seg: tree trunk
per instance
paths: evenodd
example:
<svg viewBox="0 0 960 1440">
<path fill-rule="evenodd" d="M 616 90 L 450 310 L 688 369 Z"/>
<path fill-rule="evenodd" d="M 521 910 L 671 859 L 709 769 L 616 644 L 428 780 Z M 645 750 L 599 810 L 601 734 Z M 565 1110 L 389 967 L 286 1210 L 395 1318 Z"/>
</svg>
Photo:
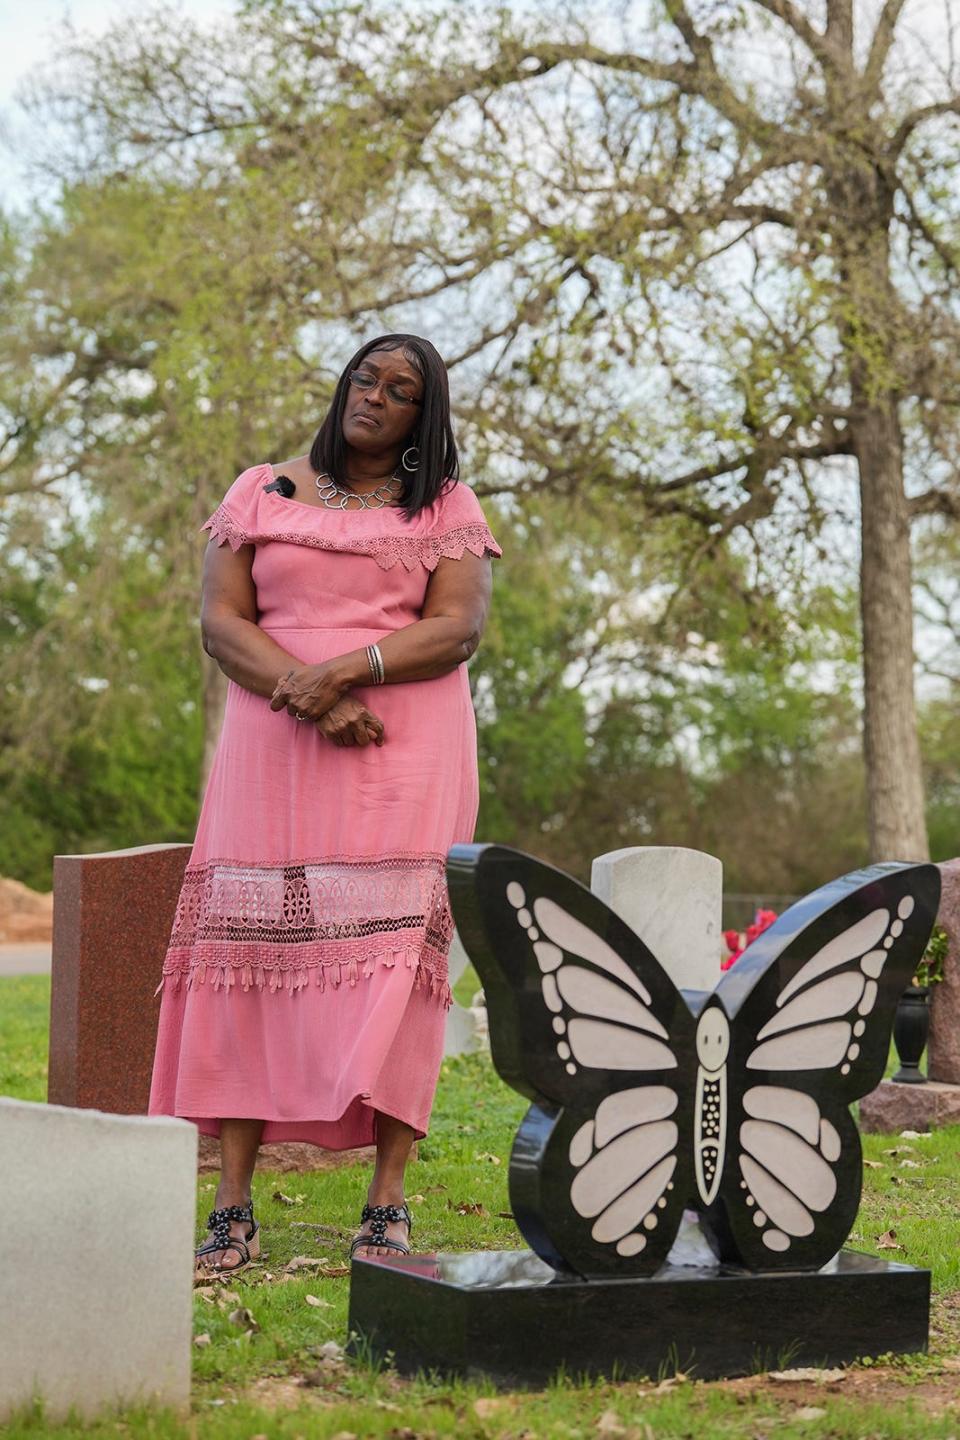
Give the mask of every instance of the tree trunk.
<svg viewBox="0 0 960 1440">
<path fill-rule="evenodd" d="M 913 609 L 910 530 L 902 471 L 902 437 L 894 399 L 858 405 L 852 434 L 860 473 L 861 517 L 861 559 L 860 582 L 864 684 L 864 746 L 867 782 L 870 854 L 873 861 L 929 859 L 914 691 Z"/>
<path fill-rule="evenodd" d="M 204 742 L 199 792 L 201 801 L 206 788 L 220 732 L 227 689 L 227 678 L 213 659 L 204 654 L 203 665 L 202 692 Z"/>
</svg>

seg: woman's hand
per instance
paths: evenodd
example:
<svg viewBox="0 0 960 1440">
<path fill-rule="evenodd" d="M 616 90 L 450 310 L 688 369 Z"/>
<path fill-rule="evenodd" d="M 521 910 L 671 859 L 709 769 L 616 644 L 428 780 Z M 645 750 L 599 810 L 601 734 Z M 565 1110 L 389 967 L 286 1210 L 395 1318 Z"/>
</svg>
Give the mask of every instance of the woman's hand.
<svg viewBox="0 0 960 1440">
<path fill-rule="evenodd" d="M 352 696 L 346 696 L 335 704 L 316 724 L 318 731 L 336 744 L 342 746 L 365 746 L 372 742 L 381 747 L 385 738 L 383 722 Z"/>
<path fill-rule="evenodd" d="M 293 717 L 318 721 L 343 697 L 349 685 L 342 673 L 343 667 L 334 660 L 312 665 L 304 665 L 290 671 L 279 679 L 270 702 L 270 710 L 277 711 L 285 707 Z"/>
</svg>

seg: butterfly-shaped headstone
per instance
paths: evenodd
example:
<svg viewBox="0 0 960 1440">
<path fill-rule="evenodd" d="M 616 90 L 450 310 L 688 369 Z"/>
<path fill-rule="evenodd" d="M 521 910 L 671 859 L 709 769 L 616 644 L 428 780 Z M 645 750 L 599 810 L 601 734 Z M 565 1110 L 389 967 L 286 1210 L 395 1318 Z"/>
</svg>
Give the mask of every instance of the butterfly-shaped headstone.
<svg viewBox="0 0 960 1440">
<path fill-rule="evenodd" d="M 857 1213 L 862 1179 L 861 1143 L 848 1106 L 878 1084 L 885 1068 L 895 1007 L 925 948 L 939 903 L 940 875 L 933 865 L 881 864 L 847 875 L 798 902 L 759 938 L 708 994 L 681 993 L 639 937 L 598 898 L 567 875 L 520 852 L 496 845 L 463 845 L 450 850 L 446 870 L 458 933 L 485 986 L 493 1060 L 503 1080 L 533 1101 L 516 1136 L 510 1166 L 510 1194 L 516 1221 L 532 1248 L 552 1265 L 588 1276 L 650 1275 L 666 1260 L 685 1208 L 694 1208 L 720 1260 L 755 1270 L 820 1268 L 841 1248 Z"/>
</svg>

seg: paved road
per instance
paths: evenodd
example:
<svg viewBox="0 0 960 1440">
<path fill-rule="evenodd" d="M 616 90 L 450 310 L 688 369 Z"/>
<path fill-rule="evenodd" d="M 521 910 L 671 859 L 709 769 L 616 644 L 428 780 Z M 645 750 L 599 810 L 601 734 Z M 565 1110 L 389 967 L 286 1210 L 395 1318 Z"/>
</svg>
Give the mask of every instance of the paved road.
<svg viewBox="0 0 960 1440">
<path fill-rule="evenodd" d="M 49 973 L 51 968 L 51 946 L 48 942 L 30 943 L 0 944 L 0 977 L 20 975 Z"/>
</svg>

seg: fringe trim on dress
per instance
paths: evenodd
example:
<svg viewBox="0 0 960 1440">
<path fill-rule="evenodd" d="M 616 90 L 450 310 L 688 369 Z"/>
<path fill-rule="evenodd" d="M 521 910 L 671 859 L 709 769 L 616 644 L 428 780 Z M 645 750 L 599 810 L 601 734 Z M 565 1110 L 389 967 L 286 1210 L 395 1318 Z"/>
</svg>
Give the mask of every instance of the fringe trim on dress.
<svg viewBox="0 0 960 1440">
<path fill-rule="evenodd" d="M 447 976 L 447 956 L 427 946 L 417 949 L 405 946 L 376 950 L 356 948 L 334 955 L 328 945 L 283 946 L 270 953 L 272 947 L 254 944 L 246 955 L 242 944 L 221 945 L 214 942 L 201 942 L 189 948 L 170 947 L 166 955 L 162 977 L 155 994 L 167 989 L 176 994 L 182 985 L 189 991 L 209 982 L 214 990 L 228 992 L 237 985 L 245 993 L 254 988 L 274 994 L 282 990 L 293 995 L 312 983 L 322 991 L 328 986 L 354 985 L 373 976 L 379 965 L 389 969 L 399 963 L 416 970 L 416 987 L 426 986 L 444 1008 L 450 1008 L 452 998 Z"/>
</svg>

